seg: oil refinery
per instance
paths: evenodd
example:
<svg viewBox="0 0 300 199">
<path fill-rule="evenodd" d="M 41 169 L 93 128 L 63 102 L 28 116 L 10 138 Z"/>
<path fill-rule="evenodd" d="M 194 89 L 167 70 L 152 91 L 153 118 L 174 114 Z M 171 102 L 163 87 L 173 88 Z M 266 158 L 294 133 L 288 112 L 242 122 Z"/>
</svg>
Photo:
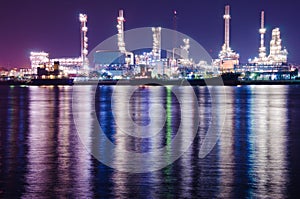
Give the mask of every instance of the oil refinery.
<svg viewBox="0 0 300 199">
<path fill-rule="evenodd" d="M 224 21 L 224 43 L 221 48 L 218 58 L 211 60 L 211 63 L 201 60 L 197 62 L 190 55 L 190 38 L 185 38 L 180 41 L 182 45 L 173 47 L 172 49 L 162 49 L 162 42 L 163 36 L 161 27 L 152 27 L 152 49 L 144 52 L 131 52 L 126 49 L 124 24 L 125 19 L 123 10 L 119 10 L 116 26 L 117 35 L 116 39 L 117 49 L 101 49 L 94 52 L 92 56 L 89 56 L 88 45 L 88 28 L 87 26 L 88 18 L 86 14 L 79 14 L 81 42 L 80 56 L 68 58 L 51 58 L 48 52 L 30 52 L 31 69 L 26 71 L 26 75 L 31 78 L 49 78 L 49 74 L 54 74 L 50 71 L 56 70 L 56 77 L 64 77 L 81 79 L 79 77 L 96 78 L 122 79 L 135 78 L 164 78 L 168 79 L 189 78 L 203 78 L 220 76 L 225 73 L 238 73 L 243 80 L 271 80 L 294 79 L 298 77 L 298 68 L 288 64 L 288 51 L 282 47 L 282 41 L 279 27 L 271 31 L 272 36 L 269 47 L 270 50 L 269 55 L 265 43 L 265 35 L 268 33 L 265 27 L 265 14 L 263 10 L 261 13 L 261 22 L 259 31 L 260 37 L 258 52 L 258 56 L 248 60 L 247 64 L 241 64 L 239 60 L 240 55 L 230 47 L 230 22 L 231 18 L 230 11 L 230 6 L 226 5 L 223 17 Z M 40 70 L 47 71 L 49 73 L 40 73 Z M 119 59 L 111 60 L 116 57 Z M 92 57 L 93 61 L 88 59 Z M 39 75 L 43 74 L 43 77 Z"/>
<path fill-rule="evenodd" d="M 224 43 L 222 47 L 222 49 L 219 54 L 219 59 L 215 60 L 215 64 L 219 66 L 221 72 L 231 72 L 233 71 L 235 66 L 238 65 L 239 65 L 239 54 L 232 50 L 230 46 L 230 18 L 231 20 L 230 11 L 230 6 L 228 5 L 226 6 L 225 7 L 225 13 L 223 17 L 224 19 L 224 26 L 225 24 L 224 33 Z"/>
</svg>

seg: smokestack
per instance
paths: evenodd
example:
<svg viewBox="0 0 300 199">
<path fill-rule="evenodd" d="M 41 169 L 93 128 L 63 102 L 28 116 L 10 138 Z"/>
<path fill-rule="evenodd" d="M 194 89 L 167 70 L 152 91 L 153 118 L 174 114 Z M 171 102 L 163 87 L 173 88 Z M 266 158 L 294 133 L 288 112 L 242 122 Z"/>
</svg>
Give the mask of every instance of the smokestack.
<svg viewBox="0 0 300 199">
<path fill-rule="evenodd" d="M 123 18 L 123 10 L 119 10 L 119 18 Z"/>
<path fill-rule="evenodd" d="M 262 11 L 261 14 L 261 29 L 265 28 L 264 27 L 264 11 Z"/>
<path fill-rule="evenodd" d="M 125 20 L 123 14 L 123 10 L 119 10 L 119 16 L 117 18 L 117 22 L 118 22 L 117 26 L 118 32 L 118 47 L 120 52 L 125 53 L 126 51 L 125 47 L 124 34 L 124 22 Z"/>
<path fill-rule="evenodd" d="M 231 6 L 227 5 L 225 7 L 225 15 L 223 16 L 225 23 L 225 41 L 224 45 L 225 43 L 225 48 L 228 49 L 230 44 L 230 18 L 231 20 L 230 13 L 230 7 Z"/>
<path fill-rule="evenodd" d="M 88 50 L 87 51 L 88 45 L 88 40 L 87 33 L 88 29 L 86 23 L 87 25 L 87 15 L 85 14 L 80 14 L 79 17 L 79 19 L 81 23 L 81 51 L 82 65 L 84 69 L 87 69 L 88 67 L 88 62 L 87 58 Z"/>
<path fill-rule="evenodd" d="M 154 27 L 152 28 L 153 36 L 153 45 L 152 52 L 155 58 L 155 60 L 160 60 L 161 58 L 161 27 Z"/>
<path fill-rule="evenodd" d="M 259 52 L 259 57 L 261 58 L 265 58 L 266 56 L 266 49 L 264 45 L 264 35 L 266 32 L 266 30 L 264 26 L 264 11 L 262 11 L 261 14 L 261 28 L 259 30 L 260 35 L 261 35 L 260 45 Z"/>
</svg>

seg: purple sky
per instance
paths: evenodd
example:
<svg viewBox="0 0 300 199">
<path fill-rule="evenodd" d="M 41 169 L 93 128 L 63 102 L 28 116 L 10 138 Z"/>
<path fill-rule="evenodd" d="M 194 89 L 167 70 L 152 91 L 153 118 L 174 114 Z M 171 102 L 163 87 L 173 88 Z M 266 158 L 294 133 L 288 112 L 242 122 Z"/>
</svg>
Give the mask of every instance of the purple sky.
<svg viewBox="0 0 300 199">
<path fill-rule="evenodd" d="M 235 0 L 147 0 L 111 0 L 107 1 L 101 0 L 1 0 L 0 13 L 1 20 L 0 25 L 0 67 L 18 67 L 29 66 L 29 52 L 34 51 L 42 51 L 49 52 L 51 58 L 64 57 L 77 57 L 80 53 L 80 25 L 78 18 L 78 13 L 86 13 L 88 17 L 88 24 L 89 50 L 107 38 L 117 33 L 116 26 L 116 18 L 119 9 L 124 9 L 126 21 L 125 29 L 153 26 L 160 26 L 173 29 L 173 11 L 177 10 L 178 15 L 177 30 L 195 39 L 215 58 L 220 50 L 223 43 L 223 22 L 224 6 L 228 3 L 231 7 L 231 48 L 240 53 L 242 63 L 258 55 L 259 39 L 258 31 L 260 24 L 260 10 L 265 10 L 267 32 L 266 37 L 266 45 L 269 45 L 271 30 L 276 27 L 280 27 L 283 43 L 289 52 L 289 62 L 300 64 L 300 11 L 300 2 L 296 0 L 253 0 L 249 1 Z"/>
</svg>

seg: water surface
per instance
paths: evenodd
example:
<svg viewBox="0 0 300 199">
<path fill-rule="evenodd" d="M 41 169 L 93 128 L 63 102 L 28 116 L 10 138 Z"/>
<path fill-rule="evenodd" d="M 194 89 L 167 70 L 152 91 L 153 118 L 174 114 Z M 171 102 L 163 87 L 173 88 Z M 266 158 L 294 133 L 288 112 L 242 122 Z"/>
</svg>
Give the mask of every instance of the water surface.
<svg viewBox="0 0 300 199">
<path fill-rule="evenodd" d="M 80 86 L 76 91 L 81 97 L 77 106 L 83 107 L 79 123 L 75 124 L 72 112 L 72 97 L 73 87 L 64 86 L 56 87 L 51 86 L 43 87 L 17 87 L 1 86 L 0 91 L 0 198 L 48 198 L 52 196 L 78 198 L 214 198 L 287 198 L 296 197 L 298 193 L 300 160 L 299 154 L 300 148 L 299 122 L 300 110 L 300 86 L 263 86 L 217 87 L 213 88 L 216 94 L 212 96 L 206 87 L 194 87 L 199 110 L 196 117 L 190 103 L 179 104 L 181 100 L 192 103 L 191 93 L 184 87 L 140 87 L 130 99 L 129 114 L 140 128 L 133 127 L 128 121 L 122 98 L 129 88 L 124 86 L 123 91 L 117 94 L 118 98 L 111 99 L 114 86 L 99 86 L 96 94 L 91 86 Z M 133 164 L 123 152 L 124 150 L 142 153 L 155 151 L 167 145 L 168 153 L 161 157 L 165 160 L 174 156 L 174 151 L 184 150 L 185 143 L 192 138 L 195 118 L 199 118 L 199 128 L 191 146 L 178 160 L 166 167 L 156 171 L 144 173 L 132 173 L 119 171 L 99 162 L 88 150 L 92 148 L 100 155 L 112 157 L 113 164 L 118 168 L 128 168 Z M 218 141 L 206 158 L 199 158 L 200 149 L 208 130 L 212 124 L 223 129 Z M 107 147 L 105 141 L 95 133 L 95 121 L 99 123 L 106 135 L 116 147 L 114 154 L 107 154 Z M 155 136 L 147 138 L 138 138 L 124 134 L 117 121 L 137 135 L 141 132 L 154 133 L 162 120 L 162 127 Z M 180 141 L 175 148 L 168 147 L 182 124 L 185 133 L 179 136 Z M 146 167 L 155 167 L 156 155 L 149 155 Z M 151 111 L 151 105 L 162 106 L 165 111 Z M 84 137 L 77 135 L 78 125 L 85 132 Z M 178 99 L 172 92 L 173 88 L 180 94 Z M 155 125 L 146 128 L 151 122 L 151 118 L 156 121 Z M 221 109 L 226 111 L 225 121 L 222 120 L 223 116 Z M 219 113 L 214 118 L 214 106 Z"/>
</svg>

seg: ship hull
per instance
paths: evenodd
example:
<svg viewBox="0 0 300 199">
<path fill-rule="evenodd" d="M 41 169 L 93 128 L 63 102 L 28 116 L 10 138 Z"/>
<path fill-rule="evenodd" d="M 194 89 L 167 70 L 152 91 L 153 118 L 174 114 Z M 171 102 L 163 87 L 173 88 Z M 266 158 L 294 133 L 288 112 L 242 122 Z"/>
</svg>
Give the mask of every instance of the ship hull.
<svg viewBox="0 0 300 199">
<path fill-rule="evenodd" d="M 73 84 L 73 79 L 64 78 L 62 79 L 32 79 L 29 83 L 29 85 L 73 85 L 74 83 Z"/>
</svg>

